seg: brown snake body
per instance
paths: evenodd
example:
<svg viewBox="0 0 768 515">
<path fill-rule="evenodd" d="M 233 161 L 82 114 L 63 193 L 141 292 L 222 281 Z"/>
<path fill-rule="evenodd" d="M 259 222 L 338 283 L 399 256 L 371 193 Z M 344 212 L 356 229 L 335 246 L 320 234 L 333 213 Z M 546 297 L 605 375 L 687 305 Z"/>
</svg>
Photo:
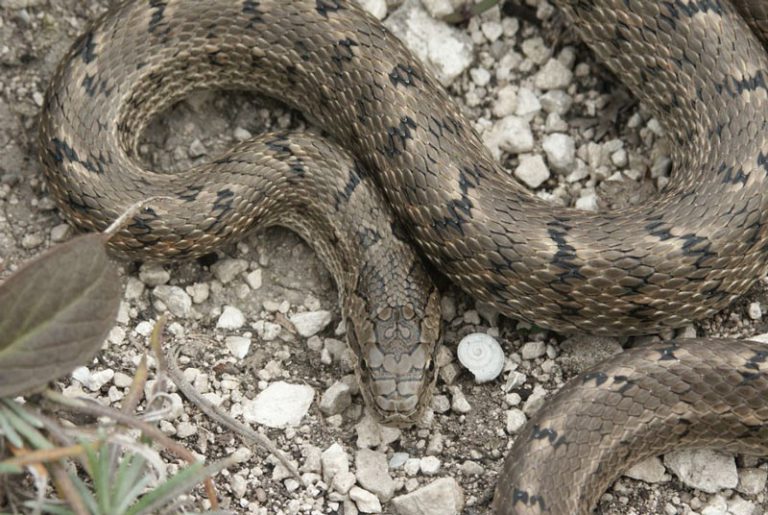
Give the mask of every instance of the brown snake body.
<svg viewBox="0 0 768 515">
<path fill-rule="evenodd" d="M 662 119 L 674 144 L 675 177 L 657 199 L 618 213 L 591 213 L 554 208 L 530 195 L 495 163 L 448 94 L 409 52 L 373 18 L 345 1 L 155 0 L 119 3 L 78 39 L 54 78 L 46 98 L 41 126 L 41 155 L 50 188 L 67 220 L 84 229 L 103 229 L 132 203 L 152 198 L 111 243 L 116 252 L 143 260 L 198 256 L 256 226 L 279 224 L 295 229 L 316 248 L 337 281 L 365 400 L 386 422 L 410 423 L 427 404 L 435 375 L 432 357 L 440 329 L 436 293 L 371 184 L 379 184 L 391 206 L 427 259 L 475 298 L 491 303 L 504 314 L 564 332 L 639 335 L 712 315 L 742 294 L 766 269 L 768 231 L 765 186 L 768 171 L 766 51 L 731 3 L 721 0 L 632 1 L 614 0 L 557 2 L 595 53 Z M 728 444 L 729 448 L 765 453 L 768 411 L 765 349 L 758 344 L 697 341 L 632 350 L 578 379 L 535 419 L 518 439 L 497 486 L 496 507 L 500 512 L 587 513 L 611 478 L 640 457 L 679 445 Z M 196 88 L 255 89 L 300 109 L 355 156 L 310 134 L 273 134 L 239 146 L 213 162 L 176 175 L 147 171 L 136 159 L 138 139 L 149 118 Z M 738 4 L 758 33 L 768 27 L 762 3 L 743 1 Z M 627 423 L 663 430 L 650 436 L 625 427 Z"/>
</svg>

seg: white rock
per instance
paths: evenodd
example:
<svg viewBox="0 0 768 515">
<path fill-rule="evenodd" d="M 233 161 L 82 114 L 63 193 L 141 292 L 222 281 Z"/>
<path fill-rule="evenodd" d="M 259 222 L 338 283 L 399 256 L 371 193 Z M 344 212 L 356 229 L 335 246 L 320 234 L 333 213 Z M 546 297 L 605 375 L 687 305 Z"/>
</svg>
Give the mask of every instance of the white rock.
<svg viewBox="0 0 768 515">
<path fill-rule="evenodd" d="M 454 6 L 451 0 L 421 0 L 421 4 L 429 13 L 432 17 L 438 19 L 454 12 Z"/>
<path fill-rule="evenodd" d="M 762 509 L 754 503 L 742 498 L 735 494 L 732 498 L 728 499 L 727 503 L 729 515 L 764 515 L 764 510 Z"/>
<path fill-rule="evenodd" d="M 223 259 L 212 265 L 211 270 L 216 277 L 222 284 L 226 284 L 232 281 L 238 275 L 244 272 L 248 269 L 248 263 L 246 260 L 238 259 Z"/>
<path fill-rule="evenodd" d="M 88 368 L 81 366 L 72 371 L 71 376 L 79 382 L 90 391 L 98 391 L 105 385 L 112 380 L 115 374 L 113 369 L 106 369 L 94 372 L 91 372 Z"/>
<path fill-rule="evenodd" d="M 271 341 L 278 337 L 282 330 L 282 326 L 273 322 L 268 321 L 264 320 L 258 320 L 253 326 L 257 334 L 262 340 L 267 341 Z"/>
<path fill-rule="evenodd" d="M 388 471 L 386 454 L 368 449 L 361 449 L 357 451 L 355 463 L 356 471 L 356 476 L 359 484 L 364 488 L 375 494 L 381 501 L 388 502 L 394 494 L 395 488 L 395 484 Z"/>
<path fill-rule="evenodd" d="M 328 416 L 338 414 L 342 412 L 351 405 L 351 393 L 349 385 L 340 381 L 336 381 L 322 394 L 319 406 L 321 412 Z"/>
<path fill-rule="evenodd" d="M 433 456 L 425 456 L 419 460 L 419 467 L 422 473 L 426 475 L 434 475 L 438 473 L 441 467 L 441 462 L 437 457 Z"/>
<path fill-rule="evenodd" d="M 418 2 L 406 2 L 396 11 L 391 14 L 384 23 L 421 61 L 428 64 L 435 72 L 439 81 L 444 85 L 448 85 L 471 65 L 474 59 L 472 42 L 469 36 L 463 32 L 442 22 L 435 20 L 422 8 Z"/>
<path fill-rule="evenodd" d="M 489 42 L 493 42 L 499 39 L 503 33 L 503 29 L 502 24 L 496 21 L 489 21 L 483 22 L 480 28 L 483 34 Z"/>
<path fill-rule="evenodd" d="M 221 329 L 230 330 L 241 328 L 245 323 L 245 317 L 239 309 L 233 306 L 225 306 L 217 322 L 216 327 Z"/>
<path fill-rule="evenodd" d="M 542 106 L 537 96 L 530 89 L 523 87 L 518 89 L 517 98 L 516 114 L 528 120 L 541 110 Z"/>
<path fill-rule="evenodd" d="M 182 421 L 177 425 L 177 429 L 176 436 L 182 438 L 186 438 L 193 435 L 198 432 L 197 426 L 187 421 Z"/>
<path fill-rule="evenodd" d="M 367 413 L 355 427 L 357 435 L 357 439 L 356 444 L 358 448 L 368 448 L 377 447 L 381 445 L 387 445 L 399 439 L 401 435 L 401 430 L 397 428 L 384 426 L 380 424 Z"/>
<path fill-rule="evenodd" d="M 262 285 L 263 281 L 262 277 L 262 271 L 260 268 L 249 272 L 246 276 L 246 281 L 249 286 L 254 290 L 258 290 Z"/>
<path fill-rule="evenodd" d="M 385 18 L 387 14 L 387 5 L 386 0 L 357 0 L 357 3 L 364 9 L 378 19 L 381 20 Z"/>
<path fill-rule="evenodd" d="M 458 386 L 450 386 L 449 389 L 451 393 L 452 397 L 451 402 L 451 409 L 455 412 L 461 414 L 465 414 L 470 412 L 472 408 L 461 390 Z"/>
<path fill-rule="evenodd" d="M 72 232 L 72 227 L 68 224 L 60 224 L 53 227 L 50 232 L 52 242 L 57 243 L 65 241 L 69 236 Z"/>
<path fill-rule="evenodd" d="M 748 307 L 748 315 L 751 319 L 756 320 L 760 320 L 762 317 L 762 310 L 759 302 L 751 302 Z"/>
<path fill-rule="evenodd" d="M 470 70 L 470 76 L 472 80 L 477 86 L 484 87 L 490 82 L 491 77 L 490 72 L 486 69 L 481 67 L 477 67 Z"/>
<path fill-rule="evenodd" d="M 541 385 L 537 384 L 523 406 L 523 412 L 529 417 L 539 410 L 545 401 L 548 393 Z"/>
<path fill-rule="evenodd" d="M 575 144 L 572 138 L 568 135 L 560 133 L 554 133 L 545 136 L 542 142 L 542 147 L 546 154 L 548 163 L 555 171 L 562 172 L 570 172 L 575 166 Z"/>
<path fill-rule="evenodd" d="M 538 358 L 542 356 L 546 353 L 546 346 L 545 342 L 541 341 L 533 341 L 525 343 L 521 348 L 520 353 L 524 360 L 530 360 Z"/>
<path fill-rule="evenodd" d="M 395 452 L 392 456 L 389 461 L 389 467 L 392 469 L 398 469 L 402 467 L 406 462 L 409 458 L 409 454 L 405 452 Z"/>
<path fill-rule="evenodd" d="M 191 315 L 192 299 L 183 289 L 177 286 L 159 285 L 152 290 L 153 296 L 162 301 L 174 316 L 182 318 L 187 318 Z"/>
<path fill-rule="evenodd" d="M 572 71 L 565 66 L 562 62 L 554 58 L 550 58 L 544 66 L 539 70 L 534 79 L 535 86 L 543 90 L 560 89 L 566 88 L 571 82 L 573 75 Z"/>
<path fill-rule="evenodd" d="M 156 286 L 167 283 L 170 279 L 170 273 L 164 269 L 161 265 L 153 264 L 145 264 L 141 266 L 139 273 L 139 277 L 142 282 L 148 286 Z"/>
<path fill-rule="evenodd" d="M 766 480 L 768 477 L 768 471 L 757 468 L 746 468 L 739 471 L 739 482 L 735 490 L 747 495 L 757 495 L 765 489 L 766 484 Z"/>
<path fill-rule="evenodd" d="M 527 421 L 527 418 L 521 409 L 514 408 L 507 411 L 506 424 L 506 429 L 507 433 L 511 434 L 515 434 L 519 432 L 523 427 Z"/>
<path fill-rule="evenodd" d="M 551 114 L 563 115 L 569 111 L 572 105 L 573 101 L 572 97 L 563 90 L 555 89 L 547 92 L 543 95 L 539 99 L 544 110 Z"/>
<path fill-rule="evenodd" d="M 251 338 L 240 336 L 230 336 L 225 339 L 225 344 L 232 355 L 240 359 L 244 358 L 248 353 L 251 343 Z"/>
<path fill-rule="evenodd" d="M 322 452 L 321 457 L 322 471 L 323 481 L 329 484 L 337 474 L 349 472 L 349 459 L 344 449 L 337 443 L 335 443 Z"/>
<path fill-rule="evenodd" d="M 700 450 L 683 450 L 670 453 L 664 456 L 664 462 L 669 469 L 680 478 L 682 482 L 691 487 L 710 493 L 714 493 L 721 489 L 728 488 L 735 488 L 738 483 L 738 477 L 734 456 L 725 454 L 709 449 Z"/>
<path fill-rule="evenodd" d="M 597 197 L 596 193 L 592 190 L 587 190 L 583 190 L 583 195 L 576 200 L 575 207 L 582 210 L 595 212 L 598 210 Z"/>
<path fill-rule="evenodd" d="M 295 385 L 280 381 L 272 384 L 260 393 L 251 401 L 243 403 L 243 417 L 246 422 L 260 424 L 275 428 L 282 428 L 288 426 L 294 426 L 299 424 L 311 405 L 315 392 L 311 387 L 304 385 Z"/>
<path fill-rule="evenodd" d="M 375 495 L 368 491 L 358 487 L 352 487 L 349 492 L 349 496 L 355 503 L 359 511 L 363 513 L 381 513 L 382 511 L 380 500 Z"/>
<path fill-rule="evenodd" d="M 331 321 L 331 312 L 322 310 L 320 311 L 313 311 L 301 313 L 298 313 L 290 317 L 291 322 L 301 336 L 307 338 L 316 334 L 325 328 Z"/>
<path fill-rule="evenodd" d="M 199 304 L 206 301 L 210 294 L 210 285 L 207 283 L 196 283 L 186 287 L 185 291 L 191 296 L 192 300 L 195 304 Z"/>
<path fill-rule="evenodd" d="M 654 456 L 638 463 L 623 473 L 625 476 L 648 483 L 659 483 L 665 480 L 665 473 L 666 469 L 659 458 Z"/>
<path fill-rule="evenodd" d="M 392 507 L 397 515 L 458 515 L 462 513 L 464 506 L 464 493 L 461 487 L 455 479 L 448 477 L 435 480 L 426 486 L 404 495 L 396 497 L 392 500 Z"/>
<path fill-rule="evenodd" d="M 539 154 L 520 156 L 520 162 L 514 172 L 515 176 L 530 188 L 534 189 L 540 186 L 550 177 L 550 173 L 543 159 Z"/>
<path fill-rule="evenodd" d="M 334 475 L 331 484 L 332 488 L 338 492 L 343 494 L 347 494 L 351 488 L 355 485 L 356 481 L 356 477 L 354 473 L 347 471 L 343 472 L 340 472 Z"/>
<path fill-rule="evenodd" d="M 551 54 L 551 49 L 547 47 L 542 37 L 535 37 L 526 39 L 522 42 L 521 47 L 523 53 L 535 63 L 538 64 L 542 64 L 550 58 Z"/>
<path fill-rule="evenodd" d="M 534 138 L 528 122 L 520 117 L 510 115 L 496 122 L 489 130 L 484 133 L 483 138 L 484 144 L 491 152 L 496 160 L 500 159 L 503 151 L 518 154 L 532 151 L 534 147 Z"/>
</svg>

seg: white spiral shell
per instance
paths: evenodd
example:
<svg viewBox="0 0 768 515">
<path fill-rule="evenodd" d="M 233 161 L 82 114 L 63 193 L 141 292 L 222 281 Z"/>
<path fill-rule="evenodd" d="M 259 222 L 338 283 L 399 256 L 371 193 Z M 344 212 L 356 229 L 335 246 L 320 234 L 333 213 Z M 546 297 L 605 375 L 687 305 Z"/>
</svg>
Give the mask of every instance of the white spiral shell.
<svg viewBox="0 0 768 515">
<path fill-rule="evenodd" d="M 483 333 L 471 333 L 462 338 L 458 346 L 457 355 L 460 362 L 463 366 L 472 372 L 477 383 L 482 383 L 494 380 L 502 372 L 505 362 L 505 355 L 499 343 L 492 337 Z"/>
</svg>

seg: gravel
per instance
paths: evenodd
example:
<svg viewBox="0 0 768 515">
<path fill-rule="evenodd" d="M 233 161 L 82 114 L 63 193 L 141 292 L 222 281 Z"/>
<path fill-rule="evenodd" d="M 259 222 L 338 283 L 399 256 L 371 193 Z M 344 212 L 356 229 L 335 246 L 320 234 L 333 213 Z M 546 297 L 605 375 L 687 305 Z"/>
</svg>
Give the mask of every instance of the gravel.
<svg viewBox="0 0 768 515">
<path fill-rule="evenodd" d="M 158 316 L 169 314 L 168 343 L 181 348 L 180 364 L 198 392 L 237 418 L 259 425 L 299 466 L 308 486 L 302 486 L 271 460 L 244 447 L 175 392 L 167 395 L 171 410 L 159 427 L 208 461 L 235 451 L 243 460 L 217 483 L 223 508 L 243 513 L 377 513 L 416 514 L 485 513 L 509 442 L 527 420 L 569 377 L 635 341 L 581 336 L 568 338 L 506 319 L 449 287 L 443 300 L 444 346 L 438 351 L 439 379 L 432 407 L 418 426 L 406 429 L 384 428 L 365 415 L 330 276 L 304 242 L 283 230 L 267 230 L 220 250 L 212 259 L 171 265 L 125 265 L 125 293 L 117 322 L 99 359 L 77 370 L 63 390 L 68 395 L 87 395 L 119 408 Z M 456 7 L 448 0 L 393 2 L 366 0 L 366 8 L 382 19 L 449 87 L 487 146 L 512 176 L 550 204 L 592 210 L 644 202 L 670 179 L 669 147 L 659 123 L 640 105 L 614 121 L 606 113 L 612 98 L 620 98 L 623 91 L 580 45 L 552 47 L 547 30 L 522 19 L 501 16 L 498 7 L 470 21 L 465 28 L 450 27 L 433 18 Z M 73 234 L 53 207 L 35 159 L 35 131 L 43 90 L 57 62 L 86 21 L 107 8 L 107 0 L 52 0 L 48 2 L 7 0 L 0 15 L 0 131 L 0 278 L 17 269 L 23 261 Z M 614 484 L 602 498 L 597 513 L 758 514 L 768 508 L 765 459 L 685 451 L 643 461 Z M 150 164 L 170 171 L 213 158 L 224 148 L 265 130 L 305 126 L 304 122 L 282 108 L 266 109 L 260 99 L 247 95 L 196 93 L 147 130 L 140 155 Z M 728 312 L 664 337 L 705 335 L 735 337 L 768 332 L 763 316 L 767 302 L 763 283 Z M 458 340 L 477 331 L 500 341 L 507 356 L 501 378 L 479 386 L 454 357 Z M 548 25 L 553 12 L 547 2 L 532 0 L 533 11 Z"/>
</svg>

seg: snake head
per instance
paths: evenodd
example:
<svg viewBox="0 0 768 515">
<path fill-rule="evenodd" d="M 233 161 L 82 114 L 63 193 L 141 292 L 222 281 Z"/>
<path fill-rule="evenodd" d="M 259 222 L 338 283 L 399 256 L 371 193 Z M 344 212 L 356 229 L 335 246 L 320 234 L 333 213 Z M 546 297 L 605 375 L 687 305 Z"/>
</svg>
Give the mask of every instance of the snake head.
<svg viewBox="0 0 768 515">
<path fill-rule="evenodd" d="M 438 292 L 433 288 L 418 299 L 410 298 L 405 302 L 394 302 L 375 308 L 360 295 L 349 295 L 347 299 L 347 340 L 357 357 L 355 367 L 363 396 L 371 412 L 383 424 L 393 426 L 410 426 L 417 422 L 430 402 L 437 375 L 435 355 L 440 336 L 440 309 Z M 422 301 L 414 305 L 414 300 Z"/>
</svg>

